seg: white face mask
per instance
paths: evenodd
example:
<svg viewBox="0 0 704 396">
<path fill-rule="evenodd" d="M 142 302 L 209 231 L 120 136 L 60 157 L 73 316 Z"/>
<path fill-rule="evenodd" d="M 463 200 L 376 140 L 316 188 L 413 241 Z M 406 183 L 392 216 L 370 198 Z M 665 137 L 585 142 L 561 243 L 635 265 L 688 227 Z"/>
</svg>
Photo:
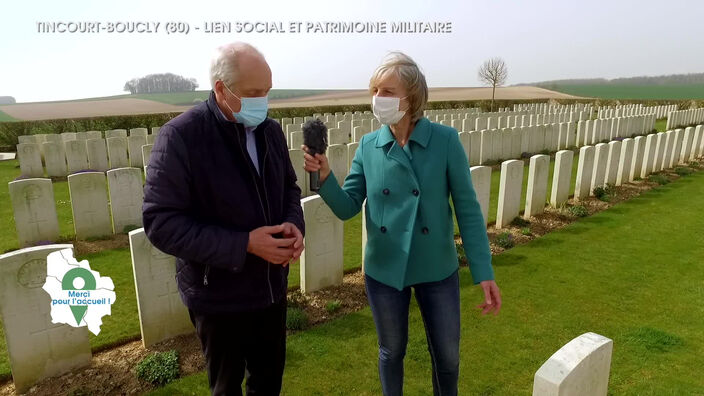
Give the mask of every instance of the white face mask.
<svg viewBox="0 0 704 396">
<path fill-rule="evenodd" d="M 395 124 L 405 115 L 406 111 L 400 110 L 400 100 L 405 98 L 373 96 L 372 107 L 373 113 L 380 123 L 388 125 Z"/>
</svg>

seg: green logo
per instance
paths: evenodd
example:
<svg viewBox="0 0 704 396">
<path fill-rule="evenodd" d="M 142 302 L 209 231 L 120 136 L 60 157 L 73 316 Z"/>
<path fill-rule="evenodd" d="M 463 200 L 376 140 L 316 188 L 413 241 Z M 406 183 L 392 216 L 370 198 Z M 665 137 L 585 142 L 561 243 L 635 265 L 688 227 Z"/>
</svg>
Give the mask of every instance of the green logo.
<svg viewBox="0 0 704 396">
<path fill-rule="evenodd" d="M 62 280 L 62 290 L 96 290 L 96 280 L 92 273 L 88 269 L 77 267 L 79 268 L 74 268 L 66 272 Z M 79 325 L 87 310 L 87 305 L 70 305 L 70 308 L 77 323 Z M 77 284 L 80 284 L 82 279 L 83 287 L 77 287 L 75 281 L 79 280 Z"/>
</svg>

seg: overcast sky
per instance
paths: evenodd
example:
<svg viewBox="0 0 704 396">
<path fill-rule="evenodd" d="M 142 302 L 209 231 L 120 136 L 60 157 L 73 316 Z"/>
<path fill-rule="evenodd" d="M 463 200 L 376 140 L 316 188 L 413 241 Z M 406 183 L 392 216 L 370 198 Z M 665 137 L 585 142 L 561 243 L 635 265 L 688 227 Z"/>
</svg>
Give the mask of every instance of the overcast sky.
<svg viewBox="0 0 704 396">
<path fill-rule="evenodd" d="M 400 50 L 412 56 L 421 66 L 431 87 L 455 87 L 478 86 L 477 68 L 487 57 L 504 57 L 509 69 L 509 84 L 571 78 L 621 77 L 704 72 L 704 0 L 639 1 L 503 0 L 462 1 L 440 0 L 427 1 L 335 0 L 167 1 L 22 0 L 6 2 L 0 16 L 0 96 L 9 95 L 22 102 L 81 98 L 122 94 L 125 81 L 148 74 L 169 72 L 197 79 L 201 89 L 210 89 L 208 70 L 213 49 L 224 43 L 238 40 L 250 42 L 265 54 L 273 71 L 274 88 L 328 89 L 343 88 L 365 88 L 374 68 L 389 50 Z M 292 23 L 321 22 L 386 22 L 388 33 L 376 33 L 206 33 L 204 24 L 217 21 L 234 22 L 280 22 L 287 31 Z M 155 33 L 40 33 L 37 22 L 102 22 L 105 28 L 107 23 L 132 22 L 161 23 Z M 391 22 L 451 22 L 451 33 L 391 33 Z M 186 22 L 191 30 L 186 34 L 165 34 L 168 22 Z"/>
</svg>

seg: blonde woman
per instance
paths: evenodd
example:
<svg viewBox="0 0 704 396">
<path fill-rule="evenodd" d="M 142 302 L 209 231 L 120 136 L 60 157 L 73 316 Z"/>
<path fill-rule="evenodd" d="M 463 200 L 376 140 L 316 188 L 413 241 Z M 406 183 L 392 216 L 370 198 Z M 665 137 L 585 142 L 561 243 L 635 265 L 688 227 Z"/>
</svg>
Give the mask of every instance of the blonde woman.
<svg viewBox="0 0 704 396">
<path fill-rule="evenodd" d="M 485 222 L 471 182 L 468 162 L 456 130 L 430 121 L 422 115 L 428 98 L 428 91 L 424 75 L 414 61 L 403 53 L 393 52 L 388 55 L 370 79 L 373 112 L 383 127 L 361 138 L 348 176 L 340 188 L 324 154 L 305 155 L 305 169 L 310 172 L 319 171 L 321 183 L 320 195 L 339 219 L 348 219 L 357 214 L 366 197 L 367 243 L 365 257 L 365 285 L 377 332 L 379 348 L 379 372 L 383 393 L 387 396 L 401 395 L 403 390 L 403 364 L 408 338 L 408 315 L 412 287 L 423 318 L 433 370 L 432 382 L 435 395 L 456 395 L 459 370 L 460 315 L 458 261 L 454 241 L 454 227 L 449 198 L 453 200 L 456 215 L 474 283 L 483 287 L 485 302 L 479 306 L 484 312 L 498 313 L 501 306 L 500 291 L 494 279 Z"/>
</svg>

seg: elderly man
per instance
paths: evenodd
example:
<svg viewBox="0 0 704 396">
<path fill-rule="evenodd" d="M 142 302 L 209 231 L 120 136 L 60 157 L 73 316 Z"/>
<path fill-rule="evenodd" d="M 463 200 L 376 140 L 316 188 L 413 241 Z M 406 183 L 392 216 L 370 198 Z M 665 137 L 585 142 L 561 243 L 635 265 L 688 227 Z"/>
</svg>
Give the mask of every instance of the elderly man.
<svg viewBox="0 0 704 396">
<path fill-rule="evenodd" d="M 210 68 L 212 90 L 209 99 L 170 121 L 162 127 L 152 152 L 146 178 L 143 218 L 147 237 L 158 249 L 177 257 L 177 282 L 181 298 L 188 309 L 205 355 L 210 388 L 213 395 L 240 395 L 245 371 L 247 394 L 277 395 L 280 391 L 285 360 L 285 328 L 288 263 L 302 253 L 304 224 L 295 173 L 290 161 L 284 135 L 279 124 L 267 117 L 267 95 L 272 85 L 271 71 L 262 54 L 249 44 L 234 43 L 219 48 Z"/>
</svg>

